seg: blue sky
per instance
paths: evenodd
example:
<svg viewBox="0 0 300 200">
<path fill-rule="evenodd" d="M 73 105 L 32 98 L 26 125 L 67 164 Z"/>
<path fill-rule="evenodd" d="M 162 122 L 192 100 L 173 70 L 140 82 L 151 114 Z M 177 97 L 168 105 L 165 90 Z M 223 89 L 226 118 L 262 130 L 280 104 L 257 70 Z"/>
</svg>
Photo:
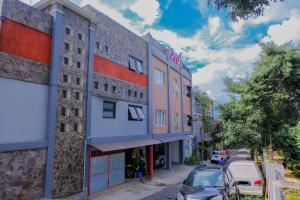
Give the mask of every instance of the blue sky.
<svg viewBox="0 0 300 200">
<path fill-rule="evenodd" d="M 227 15 L 226 11 L 218 11 L 213 7 L 207 5 L 207 0 L 71 0 L 79 6 L 89 4 L 93 6 L 132 31 L 141 36 L 149 32 L 158 40 L 169 45 L 176 51 L 183 54 L 185 63 L 193 70 L 193 84 L 198 86 L 205 91 L 215 100 L 220 103 L 226 102 L 230 99 L 226 93 L 223 81 L 224 77 L 230 77 L 236 79 L 246 76 L 251 73 L 259 57 L 261 49 L 259 43 L 263 42 L 272 41 L 279 45 L 291 41 L 296 45 L 300 44 L 300 0 L 285 0 L 284 2 L 272 3 L 270 7 L 266 8 L 264 16 L 252 17 L 246 21 L 242 20 L 237 23 L 233 23 Z M 28 3 L 31 0 L 22 0 Z M 33 0 L 34 3 L 38 0 Z"/>
</svg>

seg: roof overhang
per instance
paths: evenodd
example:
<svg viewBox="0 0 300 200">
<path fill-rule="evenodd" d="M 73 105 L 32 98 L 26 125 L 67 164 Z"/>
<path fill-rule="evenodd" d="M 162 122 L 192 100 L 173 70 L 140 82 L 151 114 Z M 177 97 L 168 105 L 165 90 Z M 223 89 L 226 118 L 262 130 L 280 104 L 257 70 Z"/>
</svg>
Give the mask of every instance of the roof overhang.
<svg viewBox="0 0 300 200">
<path fill-rule="evenodd" d="M 175 134 L 169 133 L 165 134 L 154 134 L 154 138 L 164 143 L 169 142 L 171 142 L 185 139 L 188 137 L 183 133 L 177 133 Z"/>
</svg>

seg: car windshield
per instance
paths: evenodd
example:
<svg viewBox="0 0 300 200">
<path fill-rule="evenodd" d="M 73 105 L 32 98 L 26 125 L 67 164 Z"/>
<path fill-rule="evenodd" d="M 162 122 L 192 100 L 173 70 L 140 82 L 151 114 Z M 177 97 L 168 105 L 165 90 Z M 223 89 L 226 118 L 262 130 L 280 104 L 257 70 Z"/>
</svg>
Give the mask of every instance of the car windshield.
<svg viewBox="0 0 300 200">
<path fill-rule="evenodd" d="M 214 150 L 213 155 L 220 155 L 220 152 L 215 151 Z"/>
<path fill-rule="evenodd" d="M 185 182 L 186 185 L 191 186 L 210 187 L 224 187 L 224 179 L 223 172 L 215 170 L 203 170 L 201 171 L 192 171 L 189 175 Z"/>
</svg>

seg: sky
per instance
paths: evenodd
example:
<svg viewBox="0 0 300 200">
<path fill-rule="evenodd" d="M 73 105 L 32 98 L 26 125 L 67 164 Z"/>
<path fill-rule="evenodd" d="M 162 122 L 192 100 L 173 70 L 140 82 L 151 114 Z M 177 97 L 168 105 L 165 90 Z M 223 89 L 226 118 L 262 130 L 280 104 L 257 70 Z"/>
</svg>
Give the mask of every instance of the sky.
<svg viewBox="0 0 300 200">
<path fill-rule="evenodd" d="M 241 20 L 235 23 L 233 23 L 225 10 L 218 11 L 213 7 L 207 5 L 207 0 L 70 0 L 80 6 L 90 4 L 122 25 L 139 35 L 142 36 L 149 32 L 151 33 L 153 37 L 161 42 L 170 46 L 177 52 L 183 55 L 184 62 L 193 72 L 193 85 L 198 86 L 218 103 L 224 103 L 230 100 L 223 82 L 224 78 L 228 77 L 235 79 L 243 78 L 250 75 L 259 59 L 261 51 L 260 42 L 273 42 L 279 45 L 290 42 L 296 45 L 300 45 L 300 0 L 286 0 L 283 2 L 272 3 L 267 7 L 263 16 L 253 17 L 247 20 Z M 30 0 L 23 0 L 27 4 Z M 31 0 L 33 4 L 38 0 Z"/>
</svg>

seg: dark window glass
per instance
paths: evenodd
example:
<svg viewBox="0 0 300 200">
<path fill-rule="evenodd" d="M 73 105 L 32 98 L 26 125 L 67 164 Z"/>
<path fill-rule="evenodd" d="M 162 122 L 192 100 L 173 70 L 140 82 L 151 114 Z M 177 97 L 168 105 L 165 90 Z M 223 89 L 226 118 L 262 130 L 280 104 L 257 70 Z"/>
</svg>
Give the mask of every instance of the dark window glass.
<svg viewBox="0 0 300 200">
<path fill-rule="evenodd" d="M 77 68 L 79 68 L 80 70 L 81 66 L 81 62 L 79 61 L 77 61 Z"/>
<path fill-rule="evenodd" d="M 67 98 L 67 91 L 66 90 L 62 90 L 62 94 L 63 98 Z"/>
<path fill-rule="evenodd" d="M 213 170 L 206 170 L 196 171 L 192 171 L 187 178 L 185 182 L 185 185 L 196 187 L 224 187 L 224 179 L 223 172 L 219 170 L 215 170 L 211 169 Z"/>
<path fill-rule="evenodd" d="M 128 90 L 128 96 L 131 96 L 131 90 Z"/>
<path fill-rule="evenodd" d="M 82 40 L 82 34 L 80 33 L 78 33 L 78 39 L 81 40 Z"/>
<path fill-rule="evenodd" d="M 67 75 L 63 75 L 63 80 L 64 82 L 68 82 L 68 76 Z"/>
<path fill-rule="evenodd" d="M 112 86 L 112 92 L 115 93 L 116 93 L 116 86 Z"/>
<path fill-rule="evenodd" d="M 66 116 L 66 109 L 67 108 L 63 107 L 61 109 L 61 114 L 62 116 Z"/>
<path fill-rule="evenodd" d="M 94 89 L 98 89 L 99 88 L 99 84 L 96 80 L 94 83 Z"/>
<path fill-rule="evenodd" d="M 70 49 L 70 47 L 69 43 L 64 43 L 65 45 L 65 49 L 68 50 Z"/>
<path fill-rule="evenodd" d="M 104 84 L 104 90 L 107 91 L 108 91 L 108 84 Z"/>
<path fill-rule="evenodd" d="M 78 92 L 75 93 L 75 97 L 78 101 L 80 98 L 80 93 Z"/>
<path fill-rule="evenodd" d="M 192 90 L 191 86 L 186 86 L 186 93 L 187 97 L 191 97 L 192 91 Z"/>
<path fill-rule="evenodd" d="M 140 93 L 140 98 L 143 99 L 143 93 Z"/>
<path fill-rule="evenodd" d="M 68 65 L 69 63 L 69 59 L 66 57 L 64 57 L 64 64 Z"/>
<path fill-rule="evenodd" d="M 62 123 L 60 125 L 60 132 L 65 132 L 65 125 L 66 124 Z"/>
<path fill-rule="evenodd" d="M 65 33 L 68 35 L 70 35 L 71 31 L 70 28 L 66 27 L 65 29 Z"/>
<path fill-rule="evenodd" d="M 188 126 L 192 126 L 192 116 L 191 115 L 187 115 L 187 124 Z"/>
<path fill-rule="evenodd" d="M 96 49 L 100 49 L 100 43 L 98 42 L 95 43 Z"/>
<path fill-rule="evenodd" d="M 80 78 L 76 78 L 76 84 L 79 85 L 80 85 Z"/>
<path fill-rule="evenodd" d="M 138 93 L 136 90 L 134 93 L 134 97 L 136 98 Z"/>
<path fill-rule="evenodd" d="M 142 107 L 133 105 L 129 105 L 128 108 L 128 120 L 141 121 L 144 119 L 145 119 L 145 115 L 143 111 Z"/>
<path fill-rule="evenodd" d="M 80 109 L 76 108 L 74 110 L 74 114 L 77 118 L 79 115 L 79 110 Z"/>
<path fill-rule="evenodd" d="M 105 46 L 105 51 L 108 52 L 109 51 L 109 47 L 107 46 Z"/>
<path fill-rule="evenodd" d="M 82 49 L 81 48 L 77 48 L 77 50 L 78 54 L 82 54 Z"/>
<path fill-rule="evenodd" d="M 74 126 L 74 131 L 78 131 L 78 124 L 75 123 Z"/>
<path fill-rule="evenodd" d="M 116 107 L 116 103 L 114 102 L 107 101 L 103 101 L 103 118 L 115 118 Z"/>
<path fill-rule="evenodd" d="M 130 57 L 129 60 L 129 69 L 136 71 L 137 68 L 136 65 L 135 59 L 132 57 Z"/>
</svg>

